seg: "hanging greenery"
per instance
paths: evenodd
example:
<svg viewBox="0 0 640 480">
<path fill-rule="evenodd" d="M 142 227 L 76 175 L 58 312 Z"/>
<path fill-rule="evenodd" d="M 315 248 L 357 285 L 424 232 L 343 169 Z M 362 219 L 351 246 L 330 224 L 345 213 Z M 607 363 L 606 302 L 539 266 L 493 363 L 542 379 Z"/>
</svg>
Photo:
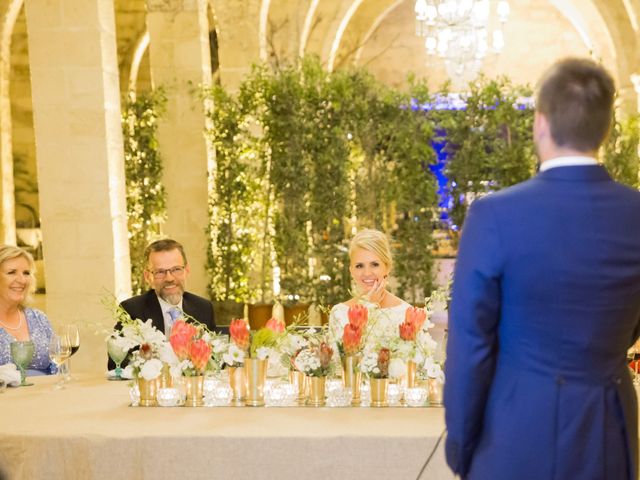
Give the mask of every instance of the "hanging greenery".
<svg viewBox="0 0 640 480">
<path fill-rule="evenodd" d="M 639 122 L 639 115 L 633 115 L 620 120 L 618 114 L 614 118 L 610 134 L 607 141 L 604 146 L 603 159 L 604 164 L 613 179 L 635 188 L 640 188 L 640 163 L 638 155 L 638 150 L 640 138 L 640 133 L 638 132 Z"/>
<path fill-rule="evenodd" d="M 126 197 L 132 284 L 132 291 L 136 294 L 141 293 L 144 287 L 144 261 L 143 256 L 146 245 L 161 236 L 163 224 L 166 218 L 166 193 L 161 181 L 163 167 L 157 139 L 157 120 L 164 113 L 166 104 L 166 94 L 161 88 L 152 92 L 138 95 L 130 93 L 126 101 L 122 121 L 125 161 Z"/>
<path fill-rule="evenodd" d="M 215 165 L 211 173 L 209 203 L 210 222 L 208 226 L 208 234 L 210 239 L 208 253 L 208 270 L 210 277 L 210 293 L 216 301 L 233 301 L 243 303 L 252 300 L 252 288 L 249 283 L 251 268 L 256 257 L 260 211 L 258 197 L 260 182 L 257 173 L 259 163 L 253 146 L 254 139 L 240 104 L 220 86 L 214 86 L 206 94 L 212 102 L 212 108 L 207 108 L 206 113 L 210 121 L 210 128 L 206 133 L 215 151 Z"/>
<path fill-rule="evenodd" d="M 447 174 L 454 204 L 451 214 L 453 223 L 459 228 L 463 223 L 469 203 L 475 197 L 513 185 L 531 177 L 535 170 L 536 160 L 532 138 L 533 110 L 521 104 L 521 98 L 531 96 L 530 88 L 521 86 L 513 86 L 507 78 L 491 79 L 480 77 L 469 85 L 469 94 L 465 97 L 467 109 L 460 111 L 451 110 L 438 112 L 438 121 L 446 137 L 447 149 L 451 155 L 447 167 Z"/>
</svg>

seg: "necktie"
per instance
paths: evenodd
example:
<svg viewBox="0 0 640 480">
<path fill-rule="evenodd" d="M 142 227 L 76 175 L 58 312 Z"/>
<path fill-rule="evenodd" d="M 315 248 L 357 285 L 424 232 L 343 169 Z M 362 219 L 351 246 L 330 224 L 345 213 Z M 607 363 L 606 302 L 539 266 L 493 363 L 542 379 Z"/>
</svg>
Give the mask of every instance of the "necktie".
<svg viewBox="0 0 640 480">
<path fill-rule="evenodd" d="M 172 327 L 176 320 L 182 316 L 182 312 L 177 307 L 173 307 L 168 310 L 169 317 L 170 316 L 169 327 L 169 331 L 170 333 Z"/>
</svg>

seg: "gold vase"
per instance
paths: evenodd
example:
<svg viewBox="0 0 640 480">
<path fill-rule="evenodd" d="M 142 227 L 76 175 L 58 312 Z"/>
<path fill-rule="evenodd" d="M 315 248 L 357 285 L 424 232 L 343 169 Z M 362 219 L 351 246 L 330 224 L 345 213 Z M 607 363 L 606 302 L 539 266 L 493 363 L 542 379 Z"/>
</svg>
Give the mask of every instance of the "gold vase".
<svg viewBox="0 0 640 480">
<path fill-rule="evenodd" d="M 297 393 L 297 400 L 298 404 L 303 404 L 306 400 L 306 377 L 303 372 L 296 370 L 289 370 L 289 382 L 296 387 Z"/>
<path fill-rule="evenodd" d="M 186 388 L 186 395 L 185 406 L 195 407 L 203 405 L 203 387 L 204 375 L 199 375 L 197 376 L 192 376 L 184 377 Z"/>
<path fill-rule="evenodd" d="M 443 404 L 443 383 L 439 379 L 429 378 L 428 381 L 428 399 L 429 405 L 440 406 Z"/>
<path fill-rule="evenodd" d="M 237 405 L 239 404 L 243 404 L 245 398 L 246 392 L 246 384 L 244 376 L 244 367 L 228 367 L 229 379 L 229 384 L 231 388 L 233 393 L 233 397 L 232 401 Z"/>
<path fill-rule="evenodd" d="M 308 393 L 307 404 L 316 407 L 325 405 L 325 389 L 326 377 L 315 377 L 309 376 L 306 378 L 309 392 Z"/>
<path fill-rule="evenodd" d="M 370 378 L 370 387 L 371 403 L 371 407 L 387 407 L 387 390 L 388 378 Z"/>
<path fill-rule="evenodd" d="M 361 373 L 359 366 L 361 355 L 346 355 L 341 357 L 343 382 L 345 388 L 352 388 L 352 400 L 351 404 L 354 406 L 360 405 L 360 395 Z"/>
<path fill-rule="evenodd" d="M 159 378 L 159 388 L 169 388 L 173 387 L 173 380 L 171 376 L 170 369 L 169 365 L 165 363 L 161 371 L 161 374 Z"/>
<path fill-rule="evenodd" d="M 137 382 L 140 396 L 139 406 L 155 406 L 159 380 L 157 379 L 147 380 L 142 377 L 138 377 Z"/>
<path fill-rule="evenodd" d="M 416 377 L 416 372 L 417 366 L 415 362 L 411 360 L 407 361 L 406 385 L 407 388 L 413 388 L 417 386 Z"/>
<path fill-rule="evenodd" d="M 249 358 L 245 358 L 244 365 L 244 372 L 246 383 L 245 405 L 250 406 L 264 406 L 264 388 L 266 380 L 267 366 L 267 359 Z"/>
</svg>

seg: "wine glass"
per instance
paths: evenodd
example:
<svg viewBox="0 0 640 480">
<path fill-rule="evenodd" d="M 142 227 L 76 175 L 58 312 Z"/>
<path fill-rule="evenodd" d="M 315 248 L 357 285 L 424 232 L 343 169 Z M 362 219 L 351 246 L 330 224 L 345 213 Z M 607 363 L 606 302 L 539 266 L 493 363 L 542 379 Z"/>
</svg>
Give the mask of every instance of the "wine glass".
<svg viewBox="0 0 640 480">
<path fill-rule="evenodd" d="M 68 359 L 71 353 L 71 347 L 68 338 L 64 335 L 58 335 L 54 333 L 49 343 L 49 355 L 51 359 L 57 366 L 57 375 L 58 379 L 54 387 L 56 389 L 64 388 L 64 380 L 61 369 L 61 365 Z"/>
<path fill-rule="evenodd" d="M 70 381 L 72 378 L 70 368 L 70 357 L 74 355 L 78 351 L 80 344 L 80 338 L 78 326 L 74 324 L 68 324 L 63 326 L 63 333 L 66 337 L 68 341 L 70 348 L 70 356 L 64 365 L 65 371 L 65 381 Z"/>
<path fill-rule="evenodd" d="M 26 374 L 25 370 L 28 366 L 33 358 L 35 351 L 35 347 L 33 341 L 15 341 L 10 344 L 10 350 L 13 361 L 21 372 L 21 381 L 20 386 L 30 386 L 34 383 L 26 383 Z"/>
<path fill-rule="evenodd" d="M 110 377 L 109 380 L 114 380 L 118 381 L 123 379 L 121 375 L 122 373 L 121 363 L 124 361 L 128 354 L 128 349 L 123 348 L 118 342 L 118 339 L 114 337 L 109 337 L 107 341 L 107 345 L 108 353 L 109 357 L 113 360 L 116 365 L 115 373 L 115 377 Z"/>
</svg>

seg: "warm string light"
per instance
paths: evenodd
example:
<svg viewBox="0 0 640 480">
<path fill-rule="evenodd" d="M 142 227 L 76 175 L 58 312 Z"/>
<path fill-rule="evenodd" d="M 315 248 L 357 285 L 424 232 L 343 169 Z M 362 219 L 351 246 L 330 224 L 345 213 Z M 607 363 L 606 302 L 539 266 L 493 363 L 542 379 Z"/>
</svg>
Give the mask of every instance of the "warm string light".
<svg viewBox="0 0 640 480">
<path fill-rule="evenodd" d="M 437 55 L 442 58 L 452 79 L 465 77 L 469 81 L 477 74 L 484 58 L 491 49 L 498 54 L 503 48 L 505 43 L 502 28 L 508 19 L 510 11 L 509 1 L 499 0 L 495 9 L 498 20 L 499 27 L 493 30 L 489 39 L 489 19 L 491 12 L 491 4 L 489 0 L 417 0 L 415 4 L 416 24 L 416 34 L 425 38 L 425 49 L 429 55 Z"/>
</svg>

